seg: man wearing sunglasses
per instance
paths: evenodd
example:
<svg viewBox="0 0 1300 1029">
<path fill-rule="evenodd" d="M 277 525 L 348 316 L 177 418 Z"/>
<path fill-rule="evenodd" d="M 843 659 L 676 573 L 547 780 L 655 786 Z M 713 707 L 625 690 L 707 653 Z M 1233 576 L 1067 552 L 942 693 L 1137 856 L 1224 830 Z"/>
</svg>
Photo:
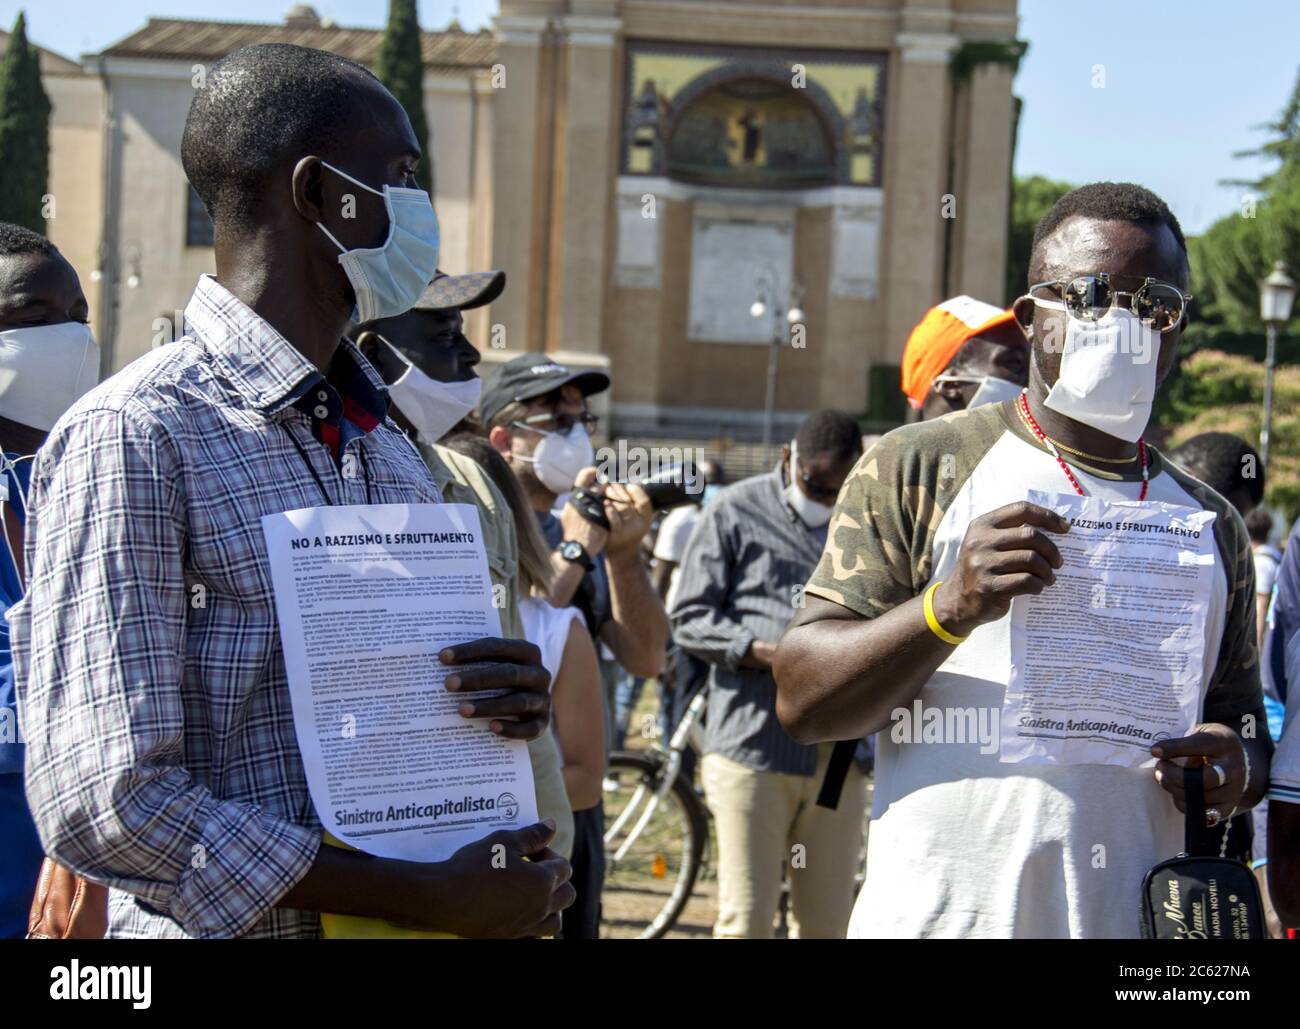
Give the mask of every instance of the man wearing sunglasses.
<svg viewBox="0 0 1300 1029">
<path fill-rule="evenodd" d="M 850 766 L 835 808 L 817 806 L 818 793 L 831 765 L 832 745 L 805 746 L 791 738 L 777 720 L 771 666 L 777 639 L 802 599 L 802 586 L 821 555 L 835 497 L 862 452 L 860 427 L 848 413 L 822 410 L 805 420 L 774 471 L 728 486 L 704 509 L 683 555 L 671 613 L 676 645 L 710 665 L 704 753 L 700 771 L 718 840 L 719 912 L 713 931 L 716 938 L 771 938 L 783 873 L 791 883 L 790 935 L 801 938 L 842 938 L 847 925 L 866 805 L 866 776 Z"/>
<path fill-rule="evenodd" d="M 493 446 L 504 455 L 527 494 L 552 552 L 551 603 L 557 607 L 574 606 L 581 611 L 593 639 L 603 643 L 615 660 L 600 662 L 607 693 L 617 693 L 629 675 L 647 679 L 658 675 L 663 666 L 668 635 L 667 615 L 641 558 L 641 545 L 655 513 L 648 497 L 639 485 L 605 483 L 602 507 L 608 529 L 587 519 L 573 503 L 566 503 L 559 516 L 552 512 L 558 497 L 578 487 L 597 487 L 591 438 L 598 420 L 587 408 L 587 396 L 607 390 L 610 379 L 604 372 L 568 368 L 543 353 L 528 353 L 505 364 L 484 393 L 481 416 Z M 601 889 L 604 877 L 604 818 L 601 804 L 574 812 L 573 884 L 578 898 L 562 924 L 565 939 L 594 939 L 599 935 Z"/>
<path fill-rule="evenodd" d="M 1188 257 L 1179 223 L 1157 196 L 1132 184 L 1096 183 L 1066 194 L 1037 226 L 1029 270 L 1030 291 L 1013 308 L 1032 345 L 1029 387 L 1021 398 L 897 429 L 869 451 L 841 491 L 823 557 L 777 651 L 778 714 L 795 739 L 808 743 L 877 733 L 877 783 L 866 882 L 856 904 L 849 934 L 876 937 L 1127 937 L 1138 933 L 1138 893 L 1147 869 L 1183 850 L 1184 764 L 1205 764 L 1207 827 L 1217 842 L 1231 813 L 1257 804 L 1267 779 L 1269 746 L 1258 673 L 1251 551 L 1242 520 L 1221 497 L 1165 460 L 1143 441 L 1157 387 L 1171 369 L 1186 313 Z M 1053 589 L 1062 558 L 1055 542 L 1070 527 L 1059 515 L 1024 499 L 1030 490 L 1096 496 L 1113 502 L 1156 501 L 1214 512 L 1215 568 L 1209 589 L 1193 599 L 1206 608 L 1206 643 L 1200 681 L 1201 718 L 1187 736 L 1154 744 L 1155 766 L 1001 763 L 997 743 L 894 732 L 901 711 L 930 708 L 951 725 L 954 712 L 985 712 L 997 726 L 1012 668 L 1008 611 L 1014 598 Z M 1159 647 L 1159 641 L 1133 638 L 1127 645 Z"/>
<path fill-rule="evenodd" d="M 653 519 L 653 509 L 642 487 L 615 483 L 605 484 L 603 511 L 609 523 L 608 530 L 588 520 L 570 503 L 558 517 L 551 512 L 558 497 L 578 487 L 596 484 L 592 438 L 598 419 L 587 408 L 586 398 L 609 388 L 610 378 L 601 371 L 572 369 L 556 362 L 544 353 L 529 353 L 504 364 L 484 393 L 480 412 L 491 443 L 504 455 L 524 486 L 552 551 L 553 579 L 551 602 L 557 606 L 573 605 L 582 610 L 593 637 L 604 643 L 628 674 L 650 678 L 661 672 L 668 635 L 667 617 L 642 560 L 639 547 Z"/>
</svg>

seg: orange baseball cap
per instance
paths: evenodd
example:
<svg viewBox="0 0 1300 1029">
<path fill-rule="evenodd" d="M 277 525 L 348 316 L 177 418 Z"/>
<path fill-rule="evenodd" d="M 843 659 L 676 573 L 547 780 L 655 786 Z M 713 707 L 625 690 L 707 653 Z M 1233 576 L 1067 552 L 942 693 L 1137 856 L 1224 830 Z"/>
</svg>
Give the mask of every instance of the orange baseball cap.
<svg viewBox="0 0 1300 1029">
<path fill-rule="evenodd" d="M 1012 311 L 963 295 L 948 300 L 930 309 L 908 337 L 902 360 L 901 387 L 913 407 L 920 409 L 936 377 L 944 371 L 965 343 L 990 328 L 1015 319 Z"/>
</svg>

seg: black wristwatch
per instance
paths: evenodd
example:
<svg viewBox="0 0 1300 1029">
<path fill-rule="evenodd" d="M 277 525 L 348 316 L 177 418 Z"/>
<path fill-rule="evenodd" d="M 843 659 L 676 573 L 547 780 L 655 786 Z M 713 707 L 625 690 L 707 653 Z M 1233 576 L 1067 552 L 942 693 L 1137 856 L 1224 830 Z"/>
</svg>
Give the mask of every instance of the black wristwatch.
<svg viewBox="0 0 1300 1029">
<path fill-rule="evenodd" d="M 587 571 L 593 570 L 594 563 L 583 545 L 575 540 L 564 540 L 558 548 L 560 555 L 567 561 L 579 564 Z"/>
</svg>

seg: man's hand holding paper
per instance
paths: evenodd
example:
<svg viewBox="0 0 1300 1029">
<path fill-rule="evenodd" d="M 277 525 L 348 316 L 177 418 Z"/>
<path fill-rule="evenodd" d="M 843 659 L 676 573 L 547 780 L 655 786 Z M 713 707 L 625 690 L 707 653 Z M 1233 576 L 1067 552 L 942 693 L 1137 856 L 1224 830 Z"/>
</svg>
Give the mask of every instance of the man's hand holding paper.
<svg viewBox="0 0 1300 1029">
<path fill-rule="evenodd" d="M 444 684 L 447 690 L 454 692 L 501 691 L 494 696 L 465 699 L 458 707 L 459 714 L 467 718 L 490 718 L 489 730 L 510 739 L 529 740 L 536 738 L 546 729 L 550 714 L 550 673 L 542 666 L 540 651 L 535 645 L 523 640 L 487 637 L 446 648 L 438 655 L 442 664 L 459 667 L 456 672 L 448 676 Z"/>
<path fill-rule="evenodd" d="M 522 828 L 537 822 L 536 794 L 525 740 L 539 735 L 549 720 L 549 678 L 536 647 L 526 641 L 502 639 L 476 508 L 456 503 L 313 508 L 263 518 L 296 731 L 315 811 L 329 835 L 372 855 L 414 862 L 439 862 L 497 830 Z"/>
<path fill-rule="evenodd" d="M 1016 600 L 1011 613 L 1012 670 L 1003 708 L 1001 760 L 1048 764 L 1095 763 L 1140 767 L 1153 764 L 1153 745 L 1186 737 L 1200 718 L 1206 672 L 1207 596 L 1215 568 L 1214 513 L 1159 503 L 1106 502 L 1099 499 L 1033 492 L 1029 501 L 1050 508 L 1070 523 L 1070 532 L 1060 540 L 1062 562 L 1052 588 Z M 1189 745 L 1228 759 L 1207 735 L 1198 742 L 1178 744 L 1180 753 Z"/>
<path fill-rule="evenodd" d="M 1152 754 L 1160 759 L 1154 772 L 1158 783 L 1172 796 L 1179 811 L 1186 812 L 1184 769 L 1190 765 L 1204 766 L 1205 801 L 1208 812 L 1214 810 L 1218 822 L 1227 818 L 1240 803 L 1247 789 L 1249 773 L 1244 742 L 1230 727 L 1219 723 L 1203 723 L 1195 726 L 1187 736 L 1164 741 L 1152 747 Z"/>
</svg>

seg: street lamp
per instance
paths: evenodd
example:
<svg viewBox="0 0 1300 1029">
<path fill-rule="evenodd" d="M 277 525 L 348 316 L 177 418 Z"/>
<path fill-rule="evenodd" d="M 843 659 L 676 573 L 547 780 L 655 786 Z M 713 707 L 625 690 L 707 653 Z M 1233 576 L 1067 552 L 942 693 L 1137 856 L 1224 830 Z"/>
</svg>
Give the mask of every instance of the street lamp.
<svg viewBox="0 0 1300 1029">
<path fill-rule="evenodd" d="M 778 278 L 774 267 L 769 264 L 761 269 L 755 279 L 756 297 L 749 308 L 751 317 L 761 318 L 770 312 L 772 318 L 771 335 L 768 363 L 762 441 L 765 448 L 771 445 L 773 424 L 778 361 L 780 349 L 788 334 L 789 328 L 804 321 L 805 315 L 799 304 L 799 296 L 801 292 L 797 286 L 792 289 L 793 301 L 788 310 L 782 310 L 782 303 L 777 294 Z"/>
<path fill-rule="evenodd" d="M 1288 275 L 1285 262 L 1280 260 L 1275 263 L 1273 271 L 1261 284 L 1260 301 L 1261 320 L 1265 323 L 1267 336 L 1266 363 L 1263 422 L 1260 437 L 1260 458 L 1266 470 L 1268 466 L 1273 400 L 1273 380 L 1276 357 L 1276 340 L 1279 327 L 1289 321 L 1296 292 L 1296 285 Z"/>
</svg>

